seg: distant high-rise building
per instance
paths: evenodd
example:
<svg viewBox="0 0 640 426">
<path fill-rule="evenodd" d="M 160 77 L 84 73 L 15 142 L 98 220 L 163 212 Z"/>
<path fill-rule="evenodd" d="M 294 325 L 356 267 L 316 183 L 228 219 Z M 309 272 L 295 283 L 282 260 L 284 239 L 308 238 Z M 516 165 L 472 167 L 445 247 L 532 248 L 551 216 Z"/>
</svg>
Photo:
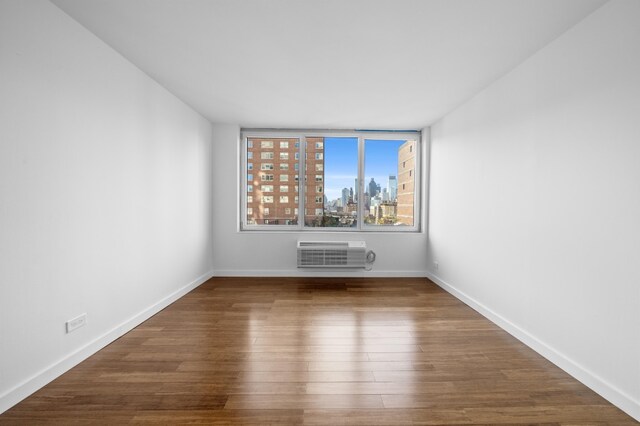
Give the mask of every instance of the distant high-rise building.
<svg viewBox="0 0 640 426">
<path fill-rule="evenodd" d="M 373 177 L 371 180 L 369 184 L 368 183 L 369 191 L 369 196 L 372 198 L 376 196 L 377 192 L 377 185 Z"/>
<path fill-rule="evenodd" d="M 397 199 L 397 222 L 405 225 L 414 226 L 414 198 L 415 176 L 416 141 L 408 140 L 398 148 L 398 176 Z"/>
<path fill-rule="evenodd" d="M 341 203 L 342 207 L 346 207 L 349 199 L 350 194 L 348 188 L 343 188 L 342 190 Z"/>
<path fill-rule="evenodd" d="M 389 197 L 390 201 L 395 201 L 397 197 L 397 193 L 398 185 L 396 177 L 397 176 L 391 175 L 388 178 L 388 187 Z"/>
<path fill-rule="evenodd" d="M 389 193 L 387 189 L 388 188 L 383 188 L 382 193 L 382 198 L 383 202 L 388 201 L 389 201 Z"/>
<path fill-rule="evenodd" d="M 354 192 L 353 188 L 350 188 L 349 196 L 351 201 L 353 202 L 354 198 Z"/>
<path fill-rule="evenodd" d="M 376 195 L 380 195 L 381 193 L 381 186 L 378 182 L 376 185 Z"/>
<path fill-rule="evenodd" d="M 358 200 L 358 193 L 359 189 L 358 184 L 358 180 L 359 179 L 355 178 L 354 195 L 354 202 L 357 202 Z"/>
</svg>

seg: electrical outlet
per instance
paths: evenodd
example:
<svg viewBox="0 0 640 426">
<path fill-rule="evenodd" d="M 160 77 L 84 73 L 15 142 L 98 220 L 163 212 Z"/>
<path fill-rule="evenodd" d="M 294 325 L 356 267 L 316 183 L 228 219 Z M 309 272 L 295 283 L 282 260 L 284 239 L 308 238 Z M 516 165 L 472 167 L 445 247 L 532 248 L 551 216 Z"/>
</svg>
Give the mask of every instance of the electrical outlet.
<svg viewBox="0 0 640 426">
<path fill-rule="evenodd" d="M 87 314 L 85 313 L 77 317 L 66 322 L 66 332 L 69 333 L 85 325 L 86 325 L 87 319 Z"/>
<path fill-rule="evenodd" d="M 434 270 L 437 271 L 438 271 L 439 267 L 439 262 L 437 261 L 432 262 L 434 263 Z"/>
</svg>

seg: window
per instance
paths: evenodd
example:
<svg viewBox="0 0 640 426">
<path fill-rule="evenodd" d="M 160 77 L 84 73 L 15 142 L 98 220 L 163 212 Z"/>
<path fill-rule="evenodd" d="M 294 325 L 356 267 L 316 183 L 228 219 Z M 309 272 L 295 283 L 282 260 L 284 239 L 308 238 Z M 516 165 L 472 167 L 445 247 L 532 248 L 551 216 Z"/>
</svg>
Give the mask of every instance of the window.
<svg viewBox="0 0 640 426">
<path fill-rule="evenodd" d="M 341 132 L 291 131 L 270 132 L 263 131 L 244 131 L 242 140 L 244 156 L 242 162 L 242 183 L 245 187 L 241 218 L 241 229 L 281 229 L 304 230 L 334 228 L 342 228 L 346 231 L 419 231 L 419 199 L 420 153 L 420 134 L 416 132 Z M 258 158 L 259 177 L 252 174 L 254 158 Z M 260 183 L 253 197 L 254 177 Z M 298 206 L 303 208 L 299 223 Z M 302 189 L 306 195 L 300 199 Z"/>
<path fill-rule="evenodd" d="M 415 227 L 415 204 L 416 197 L 414 193 L 415 181 L 415 176 L 413 172 L 417 164 L 417 158 L 414 148 L 416 140 L 375 139 L 364 139 L 365 163 L 364 173 L 365 190 L 370 198 L 370 205 L 367 212 L 366 206 L 363 212 L 363 224 L 377 227 L 385 226 L 403 227 Z"/>
</svg>

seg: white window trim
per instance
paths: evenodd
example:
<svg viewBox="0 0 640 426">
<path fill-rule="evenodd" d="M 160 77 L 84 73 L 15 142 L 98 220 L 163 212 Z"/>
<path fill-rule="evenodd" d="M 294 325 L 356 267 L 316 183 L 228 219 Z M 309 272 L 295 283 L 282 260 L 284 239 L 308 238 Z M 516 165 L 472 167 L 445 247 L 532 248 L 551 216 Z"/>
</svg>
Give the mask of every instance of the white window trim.
<svg viewBox="0 0 640 426">
<path fill-rule="evenodd" d="M 425 172 L 422 162 L 422 153 L 424 140 L 420 131 L 402 132 L 388 131 L 352 131 L 330 130 L 268 130 L 246 129 L 241 131 L 240 164 L 240 231 L 258 231 L 281 232 L 295 231 L 300 232 L 373 232 L 384 233 L 391 232 L 420 233 L 424 214 L 421 196 L 422 190 L 422 177 Z M 371 139 L 378 140 L 391 140 L 414 139 L 416 142 L 414 188 L 414 226 L 378 225 L 370 225 L 363 222 L 364 209 L 360 201 L 357 216 L 357 227 L 304 227 L 304 205 L 306 182 L 306 165 L 304 161 L 307 139 L 316 137 L 345 137 L 358 139 L 358 188 L 353 188 L 358 194 L 358 200 L 362 200 L 364 196 L 364 171 L 365 140 Z M 298 159 L 299 171 L 299 181 L 295 182 L 300 186 L 298 207 L 298 225 L 247 225 L 247 194 L 246 190 L 247 180 L 247 144 L 248 138 L 277 138 L 298 139 L 299 143 Z"/>
</svg>

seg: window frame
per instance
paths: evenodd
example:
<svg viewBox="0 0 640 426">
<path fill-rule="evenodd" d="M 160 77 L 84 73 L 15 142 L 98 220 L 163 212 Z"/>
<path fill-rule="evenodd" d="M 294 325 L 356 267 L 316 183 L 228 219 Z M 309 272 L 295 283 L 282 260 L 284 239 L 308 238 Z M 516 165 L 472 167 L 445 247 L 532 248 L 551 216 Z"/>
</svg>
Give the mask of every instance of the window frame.
<svg viewBox="0 0 640 426">
<path fill-rule="evenodd" d="M 240 140 L 240 186 L 239 190 L 240 198 L 240 216 L 239 231 L 298 232 L 380 232 L 384 233 L 391 232 L 420 233 L 422 224 L 422 177 L 424 173 L 422 161 L 423 140 L 422 132 L 418 130 L 402 131 L 296 130 L 287 129 L 281 130 L 242 129 Z M 305 155 L 307 144 L 307 138 L 319 138 L 317 137 L 357 138 L 358 148 L 358 161 L 357 168 L 358 188 L 354 188 L 354 192 L 358 194 L 358 200 L 364 200 L 365 185 L 364 181 L 365 169 L 365 140 L 387 140 L 394 141 L 411 139 L 416 141 L 414 184 L 414 226 L 380 225 L 364 224 L 364 205 L 358 201 L 357 227 L 307 227 L 304 222 L 306 181 L 306 172 Z M 247 164 L 248 138 L 278 138 L 297 139 L 297 160 L 299 180 L 295 182 L 299 187 L 299 191 L 293 195 L 298 197 L 298 225 L 267 225 L 247 224 Z M 323 180 L 322 185 L 324 190 L 325 183 Z M 323 144 L 323 158 L 325 153 Z M 314 176 L 316 171 L 312 170 Z"/>
</svg>

